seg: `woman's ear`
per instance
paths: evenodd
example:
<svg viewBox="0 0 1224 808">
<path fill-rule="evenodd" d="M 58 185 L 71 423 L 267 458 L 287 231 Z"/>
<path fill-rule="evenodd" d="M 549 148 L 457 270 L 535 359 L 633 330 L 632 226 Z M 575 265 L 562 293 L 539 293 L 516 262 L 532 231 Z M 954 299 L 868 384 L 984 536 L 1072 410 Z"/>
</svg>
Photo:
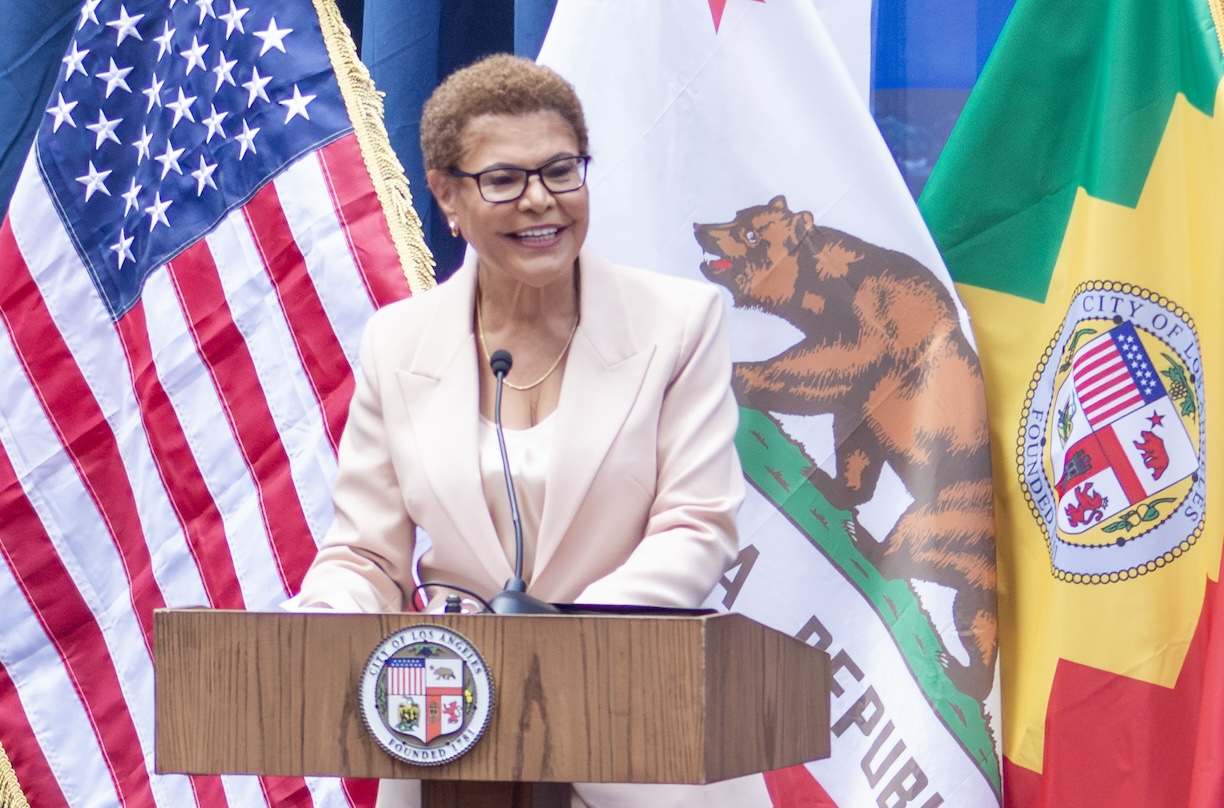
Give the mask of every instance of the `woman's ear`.
<svg viewBox="0 0 1224 808">
<path fill-rule="evenodd" d="M 458 191 L 456 178 L 451 176 L 447 173 L 436 169 L 428 169 L 425 174 L 428 187 L 448 219 L 453 219 L 456 211 L 455 198 Z"/>
</svg>

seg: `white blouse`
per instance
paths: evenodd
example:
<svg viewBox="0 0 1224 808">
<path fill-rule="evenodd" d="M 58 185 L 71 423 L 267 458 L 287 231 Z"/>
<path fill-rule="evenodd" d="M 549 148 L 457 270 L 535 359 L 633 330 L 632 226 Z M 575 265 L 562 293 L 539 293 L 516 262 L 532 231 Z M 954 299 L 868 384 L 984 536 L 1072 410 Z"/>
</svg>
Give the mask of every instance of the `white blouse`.
<svg viewBox="0 0 1224 808">
<path fill-rule="evenodd" d="M 524 429 L 504 429 L 507 455 L 514 482 L 523 534 L 523 579 L 527 584 L 531 582 L 538 534 L 545 498 L 545 479 L 554 431 L 555 410 L 534 426 Z M 513 568 L 515 553 L 514 531 L 495 424 L 482 416 L 480 420 L 478 439 L 483 490 L 495 528 L 508 560 Z"/>
</svg>

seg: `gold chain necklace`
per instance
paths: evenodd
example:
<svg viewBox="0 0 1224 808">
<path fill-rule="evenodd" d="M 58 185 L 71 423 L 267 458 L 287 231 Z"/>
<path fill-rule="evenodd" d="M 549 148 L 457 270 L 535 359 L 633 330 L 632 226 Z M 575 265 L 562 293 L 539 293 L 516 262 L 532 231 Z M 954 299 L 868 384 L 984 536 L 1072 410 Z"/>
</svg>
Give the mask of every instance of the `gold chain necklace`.
<svg viewBox="0 0 1224 808">
<path fill-rule="evenodd" d="M 540 385 L 552 375 L 569 349 L 577 329 L 579 319 L 576 314 L 573 326 L 567 340 L 560 353 L 541 377 L 532 383 L 525 385 L 518 385 L 511 382 L 507 379 L 503 379 L 505 385 L 517 391 L 528 391 Z M 490 357 L 484 332 L 479 297 L 476 304 L 476 318 L 479 341 L 486 360 Z"/>
</svg>

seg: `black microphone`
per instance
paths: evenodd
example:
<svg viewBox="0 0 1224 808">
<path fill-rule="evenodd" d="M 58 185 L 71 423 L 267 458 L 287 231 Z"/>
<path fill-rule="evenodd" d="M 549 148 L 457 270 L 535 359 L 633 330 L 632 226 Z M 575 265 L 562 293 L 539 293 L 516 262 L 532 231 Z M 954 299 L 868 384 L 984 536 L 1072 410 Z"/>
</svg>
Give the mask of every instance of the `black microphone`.
<svg viewBox="0 0 1224 808">
<path fill-rule="evenodd" d="M 501 386 L 504 379 L 512 367 L 512 358 L 509 352 L 505 350 L 498 350 L 493 353 L 490 358 L 490 367 L 498 381 L 498 391 L 497 406 L 500 406 L 500 400 Z M 499 410 L 495 414 L 495 418 L 499 417 Z"/>
<path fill-rule="evenodd" d="M 515 541 L 515 564 L 514 575 L 506 583 L 504 589 L 489 602 L 490 611 L 498 615 L 558 613 L 558 608 L 525 593 L 526 586 L 523 580 L 523 541 L 521 520 L 503 432 L 501 409 L 504 380 L 512 366 L 512 356 L 507 350 L 497 350 L 489 357 L 490 367 L 497 380 L 494 419 L 509 501 Z"/>
</svg>

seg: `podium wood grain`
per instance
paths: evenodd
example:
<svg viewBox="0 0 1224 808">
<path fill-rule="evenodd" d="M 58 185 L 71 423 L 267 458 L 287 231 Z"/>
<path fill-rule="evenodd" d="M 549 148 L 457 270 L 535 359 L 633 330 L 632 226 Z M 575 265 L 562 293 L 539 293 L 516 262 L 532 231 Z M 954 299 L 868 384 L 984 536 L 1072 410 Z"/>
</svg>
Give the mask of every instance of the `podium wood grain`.
<svg viewBox="0 0 1224 808">
<path fill-rule="evenodd" d="M 430 780 L 422 783 L 422 808 L 571 808 L 571 785 L 567 783 L 496 783 Z"/>
<path fill-rule="evenodd" d="M 155 616 L 156 715 L 156 767 L 158 772 L 318 775 L 460 781 L 704 783 L 819 758 L 828 755 L 828 663 L 825 654 L 737 615 L 678 617 L 285 614 L 198 610 L 160 610 Z M 466 636 L 481 653 L 494 677 L 495 705 L 487 732 L 465 756 L 442 766 L 420 767 L 392 759 L 368 734 L 358 710 L 357 683 L 370 653 L 389 633 L 418 624 L 444 625 Z"/>
</svg>

